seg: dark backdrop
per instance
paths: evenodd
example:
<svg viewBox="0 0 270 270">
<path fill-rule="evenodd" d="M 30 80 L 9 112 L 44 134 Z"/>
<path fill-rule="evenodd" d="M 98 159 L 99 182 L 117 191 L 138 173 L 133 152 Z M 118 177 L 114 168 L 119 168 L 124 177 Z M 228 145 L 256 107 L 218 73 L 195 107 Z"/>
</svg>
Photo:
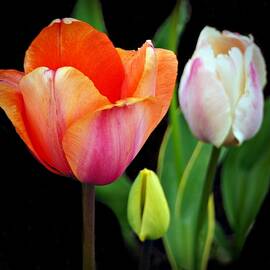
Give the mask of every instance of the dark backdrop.
<svg viewBox="0 0 270 270">
<path fill-rule="evenodd" d="M 81 191 L 79 182 L 53 175 L 41 166 L 28 152 L 4 113 L 0 112 L 0 227 L 0 270 L 34 269 L 39 270 L 57 269 L 70 270 L 81 269 Z M 220 28 L 247 34 L 252 33 L 265 56 L 268 66 L 270 62 L 268 27 L 270 12 L 270 2 L 265 0 L 250 1 L 230 0 L 203 0 L 199 1 L 191 1 L 192 10 L 191 17 L 179 47 L 180 74 L 185 63 L 193 52 L 199 32 L 206 24 Z M 30 43 L 43 27 L 56 18 L 69 17 L 73 8 L 75 1 L 71 0 L 21 1 L 10 1 L 1 1 L 0 8 L 0 45 L 0 68 L 14 68 L 22 70 L 24 53 Z M 168 14 L 174 5 L 174 0 L 160 1 L 116 1 L 102 0 L 106 23 L 110 36 L 115 45 L 127 49 L 136 49 L 147 39 L 151 38 L 158 26 Z M 98 269 L 136 269 L 136 260 L 125 248 L 117 221 L 113 215 L 105 206 L 97 202 L 96 227 L 96 240 Z M 251 232 L 241 256 L 237 262 L 228 266 L 220 266 L 214 262 L 210 263 L 210 269 L 270 269 L 270 260 L 268 244 L 270 239 L 268 230 L 270 223 L 269 215 L 270 201 L 268 196 L 261 210 L 256 223 Z M 134 178 L 140 169 L 144 167 L 155 169 L 158 149 L 167 121 L 163 122 L 150 138 L 143 149 L 127 171 L 130 177 Z M 169 269 L 166 259 L 162 254 L 162 246 L 158 241 L 155 245 L 155 255 L 153 269 Z M 220 219 L 224 219 L 219 200 L 218 215 Z M 269 94 L 269 86 L 266 90 Z"/>
</svg>

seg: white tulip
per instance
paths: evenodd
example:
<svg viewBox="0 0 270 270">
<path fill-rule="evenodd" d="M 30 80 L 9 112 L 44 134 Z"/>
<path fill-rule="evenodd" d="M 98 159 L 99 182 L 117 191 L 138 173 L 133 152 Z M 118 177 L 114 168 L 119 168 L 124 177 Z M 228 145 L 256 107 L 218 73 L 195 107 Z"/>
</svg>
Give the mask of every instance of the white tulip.
<svg viewBox="0 0 270 270">
<path fill-rule="evenodd" d="M 218 147 L 225 145 L 240 144 L 244 141 L 254 136 L 261 126 L 263 115 L 263 108 L 264 100 L 262 91 L 266 83 L 266 68 L 263 56 L 259 48 L 253 41 L 253 36 L 246 37 L 239 34 L 226 31 L 220 32 L 213 28 L 209 27 L 205 27 L 200 34 L 194 54 L 185 67 L 180 83 L 179 94 L 181 108 L 188 123 L 194 135 L 201 140 L 207 142 L 211 143 Z"/>
</svg>

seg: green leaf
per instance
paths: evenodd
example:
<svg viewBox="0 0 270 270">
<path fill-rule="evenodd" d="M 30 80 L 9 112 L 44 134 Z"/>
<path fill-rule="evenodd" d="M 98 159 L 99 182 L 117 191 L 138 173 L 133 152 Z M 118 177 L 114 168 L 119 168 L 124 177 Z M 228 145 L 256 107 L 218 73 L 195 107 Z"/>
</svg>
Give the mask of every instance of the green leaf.
<svg viewBox="0 0 270 270">
<path fill-rule="evenodd" d="M 189 17 L 188 2 L 187 0 L 177 0 L 174 8 L 169 16 L 159 28 L 156 33 L 153 39 L 156 47 L 159 47 L 172 50 L 176 53 L 180 37 L 180 36 Z M 191 152 L 182 149 L 181 140 L 182 135 L 186 134 L 180 134 L 180 128 L 178 118 L 179 111 L 178 108 L 178 102 L 177 91 L 178 87 L 176 85 L 175 89 L 170 107 L 169 114 L 169 119 L 171 127 L 170 130 L 171 135 L 170 135 L 173 139 L 173 144 L 176 151 L 172 151 L 172 156 L 170 156 L 171 163 L 173 163 L 177 173 L 177 176 L 180 177 L 183 167 L 185 163 L 184 160 L 187 156 L 183 157 L 179 154 L 181 154 L 189 155 Z M 195 141 L 193 137 L 191 137 L 193 141 Z M 163 151 L 161 148 L 161 156 Z M 162 166 L 162 162 L 160 162 L 160 166 Z M 185 148 L 185 145 L 182 146 Z"/>
<path fill-rule="evenodd" d="M 100 31 L 105 32 L 106 32 L 106 29 L 103 17 L 101 5 L 99 1 L 100 0 L 77 0 L 77 2 L 72 13 L 72 16 L 77 19 L 84 21 L 88 23 Z"/>
<path fill-rule="evenodd" d="M 181 34 L 182 34 L 184 27 L 189 18 L 189 12 L 188 1 L 186 0 L 177 0 L 176 4 L 172 12 L 162 25 L 160 27 L 157 31 L 153 39 L 156 47 L 158 47 L 172 50 L 176 52 Z"/>
<path fill-rule="evenodd" d="M 170 126 L 168 127 L 162 142 L 160 149 L 158 161 L 158 174 L 161 180 L 163 187 L 168 191 L 169 197 L 167 198 L 170 206 L 174 207 L 178 183 L 183 172 L 187 164 L 196 145 L 197 141 L 191 133 L 183 116 L 179 110 L 178 110 L 176 114 L 179 125 L 179 135 L 178 139 L 180 143 L 180 148 L 175 149 L 174 142 L 172 138 L 172 127 Z M 179 164 L 174 158 L 173 153 L 177 150 L 181 155 L 181 159 L 183 164 Z M 171 181 L 164 178 L 168 176 Z"/>
<path fill-rule="evenodd" d="M 246 142 L 240 147 L 230 149 L 227 154 L 222 172 L 222 193 L 225 211 L 229 222 L 235 234 L 234 251 L 236 256 L 238 255 L 242 248 L 249 231 L 252 226 L 259 211 L 262 203 L 269 189 L 270 179 L 270 149 L 269 145 L 270 137 L 270 100 L 267 100 L 265 104 L 264 120 L 261 128 L 258 134 L 251 140 Z"/>
<path fill-rule="evenodd" d="M 174 269 L 194 269 L 196 260 L 200 260 L 200 269 L 205 269 L 208 260 L 210 247 L 214 233 L 214 218 L 213 201 L 209 203 L 208 214 L 205 224 L 200 236 L 200 243 L 195 243 L 195 232 L 197 221 L 201 194 L 211 150 L 211 146 L 206 144 L 198 143 L 196 147 L 196 141 L 190 132 L 182 115 L 178 114 L 181 139 L 179 136 L 181 148 L 176 150 L 172 136 L 171 127 L 169 127 L 165 135 L 160 151 L 158 169 L 158 173 L 166 196 L 168 201 L 171 215 L 171 222 L 168 231 L 163 239 L 165 248 L 172 267 Z M 174 151 L 178 151 L 181 156 L 181 162 L 184 164 L 177 163 L 174 158 Z M 194 254 L 199 254 L 200 258 L 196 258 Z"/>
<path fill-rule="evenodd" d="M 107 206 L 113 211 L 117 218 L 120 224 L 123 237 L 127 243 L 130 248 L 134 250 L 136 248 L 137 244 L 134 233 L 129 225 L 127 218 L 127 205 L 129 192 L 131 187 L 131 183 L 127 176 L 121 176 L 118 180 L 108 185 L 102 186 L 96 186 L 96 199 L 101 202 Z"/>
</svg>

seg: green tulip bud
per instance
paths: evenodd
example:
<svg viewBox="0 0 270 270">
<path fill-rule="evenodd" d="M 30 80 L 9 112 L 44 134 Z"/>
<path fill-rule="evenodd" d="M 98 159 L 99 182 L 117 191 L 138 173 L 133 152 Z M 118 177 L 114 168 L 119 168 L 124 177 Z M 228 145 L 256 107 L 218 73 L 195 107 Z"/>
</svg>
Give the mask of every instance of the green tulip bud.
<svg viewBox="0 0 270 270">
<path fill-rule="evenodd" d="M 157 239 L 161 237 L 165 234 L 167 230 L 169 225 L 170 217 L 169 209 L 166 198 L 159 180 L 157 175 L 153 171 L 146 169 L 140 171 L 132 186 L 129 194 L 128 203 L 128 220 L 130 225 L 135 232 L 138 236 L 141 241 L 144 241 L 145 239 L 152 240 Z"/>
</svg>

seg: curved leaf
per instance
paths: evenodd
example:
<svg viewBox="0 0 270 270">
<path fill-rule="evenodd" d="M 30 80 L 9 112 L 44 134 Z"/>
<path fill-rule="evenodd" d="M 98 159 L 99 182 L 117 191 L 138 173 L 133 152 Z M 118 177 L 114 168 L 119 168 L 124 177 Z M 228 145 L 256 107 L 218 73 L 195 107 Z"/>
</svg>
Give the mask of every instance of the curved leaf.
<svg viewBox="0 0 270 270">
<path fill-rule="evenodd" d="M 254 222 L 263 201 L 269 189 L 270 179 L 270 149 L 269 145 L 270 137 L 270 100 L 266 100 L 265 107 L 264 118 L 262 126 L 258 134 L 251 140 L 243 144 L 242 147 L 230 149 L 227 154 L 222 172 L 221 187 L 225 211 L 230 224 L 235 233 L 235 256 L 239 253 L 244 243 L 246 237 L 251 227 Z"/>
<path fill-rule="evenodd" d="M 77 19 L 87 22 L 100 31 L 105 32 L 106 32 L 106 27 L 104 22 L 101 4 L 99 0 L 77 0 L 77 2 L 72 13 L 72 16 Z"/>
<path fill-rule="evenodd" d="M 175 51 L 177 51 L 178 44 L 185 25 L 187 22 L 189 18 L 189 10 L 188 1 L 186 0 L 177 0 L 175 6 L 173 10 L 166 20 L 164 22 L 159 28 L 156 33 L 153 39 L 155 43 L 155 46 L 158 47 L 169 49 Z"/>
<path fill-rule="evenodd" d="M 179 162 L 175 162 L 173 152 L 176 151 L 173 138 L 169 127 L 165 135 L 160 151 L 158 169 L 158 173 L 166 196 L 168 201 L 171 214 L 171 221 L 168 232 L 163 239 L 166 251 L 173 269 L 194 269 L 196 260 L 200 260 L 200 269 L 204 269 L 208 260 L 209 252 L 214 232 L 214 219 L 213 200 L 208 209 L 208 215 L 201 233 L 200 239 L 200 243 L 196 243 L 195 238 L 195 232 L 197 221 L 201 195 L 202 188 L 204 181 L 211 150 L 211 146 L 206 144 L 198 143 L 196 147 L 196 141 L 190 132 L 182 115 L 178 113 L 178 117 L 181 137 L 181 149 L 177 149 L 182 158 Z M 199 258 L 194 257 L 194 254 L 199 254 Z"/>
</svg>

